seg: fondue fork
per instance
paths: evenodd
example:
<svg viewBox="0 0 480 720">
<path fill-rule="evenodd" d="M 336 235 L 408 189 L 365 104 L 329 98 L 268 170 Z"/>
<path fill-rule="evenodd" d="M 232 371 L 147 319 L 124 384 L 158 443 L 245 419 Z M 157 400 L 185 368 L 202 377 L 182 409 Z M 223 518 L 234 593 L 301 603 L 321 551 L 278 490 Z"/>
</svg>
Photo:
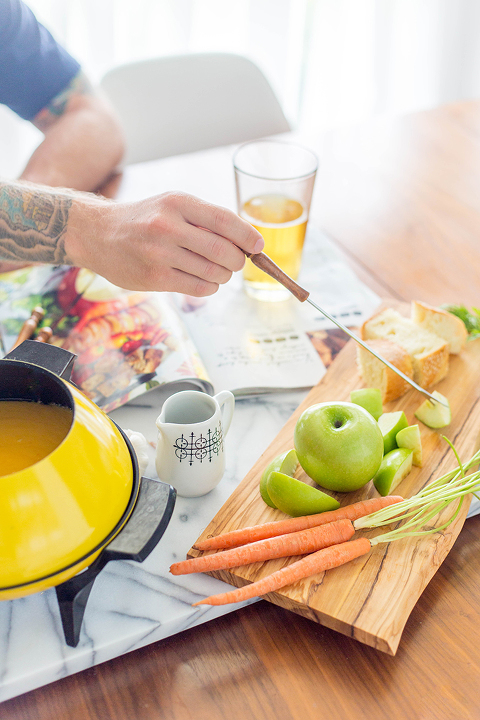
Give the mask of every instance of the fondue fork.
<svg viewBox="0 0 480 720">
<path fill-rule="evenodd" d="M 262 252 L 257 254 L 247 255 L 254 265 L 276 280 L 288 290 L 301 302 L 307 302 L 365 349 L 393 371 L 396 374 L 416 390 L 425 396 L 433 403 L 438 403 L 444 406 L 446 404 L 428 392 L 369 346 L 364 341 L 348 328 L 312 300 L 308 291 L 303 288 L 279 268 L 269 256 Z"/>
</svg>

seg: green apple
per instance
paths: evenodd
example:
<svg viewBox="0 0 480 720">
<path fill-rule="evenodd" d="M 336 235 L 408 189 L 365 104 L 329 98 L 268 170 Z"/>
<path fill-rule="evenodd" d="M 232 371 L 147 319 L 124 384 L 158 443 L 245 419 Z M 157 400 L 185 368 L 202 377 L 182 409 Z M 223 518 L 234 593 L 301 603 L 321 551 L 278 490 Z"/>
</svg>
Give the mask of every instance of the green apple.
<svg viewBox="0 0 480 720">
<path fill-rule="evenodd" d="M 410 472 L 412 468 L 413 451 L 406 448 L 395 448 L 385 455 L 378 471 L 373 479 L 374 485 L 380 495 L 385 496 L 389 495 Z"/>
<path fill-rule="evenodd" d="M 269 464 L 263 473 L 260 482 L 260 493 L 262 498 L 266 504 L 273 508 L 277 506 L 272 502 L 267 489 L 268 480 L 272 472 L 277 471 L 285 474 L 289 476 L 293 476 L 298 465 L 298 459 L 295 450 L 291 449 L 274 458 Z"/>
<path fill-rule="evenodd" d="M 289 515 L 296 516 L 308 515 L 336 509 L 341 505 L 338 501 L 320 490 L 290 476 L 276 471 L 273 471 L 270 475 L 267 483 L 268 493 L 277 508 Z"/>
<path fill-rule="evenodd" d="M 383 413 L 378 420 L 379 427 L 382 433 L 384 444 L 384 453 L 385 455 L 395 448 L 397 447 L 396 438 L 397 433 L 408 426 L 408 422 L 404 412 L 402 411 L 391 412 Z"/>
<path fill-rule="evenodd" d="M 441 402 L 434 403 L 429 398 L 422 403 L 415 413 L 415 417 L 429 427 L 435 429 L 444 427 L 451 423 L 451 410 L 447 398 L 442 395 L 437 391 L 433 391 L 432 396 Z"/>
<path fill-rule="evenodd" d="M 419 426 L 417 425 L 412 425 L 399 431 L 396 436 L 397 447 L 411 449 L 413 452 L 413 465 L 421 467 L 422 465 L 422 446 Z"/>
<path fill-rule="evenodd" d="M 320 403 L 307 408 L 297 421 L 294 432 L 294 444 L 300 464 L 306 473 L 318 484 L 327 489 L 342 492 L 349 492 L 359 489 L 372 479 L 379 467 L 383 456 L 383 438 L 378 424 L 369 412 L 362 407 L 353 403 L 339 401 Z"/>
<path fill-rule="evenodd" d="M 374 388 L 362 388 L 351 391 L 350 398 L 351 402 L 359 405 L 365 408 L 377 421 L 383 412 L 382 394 L 380 389 Z"/>
</svg>

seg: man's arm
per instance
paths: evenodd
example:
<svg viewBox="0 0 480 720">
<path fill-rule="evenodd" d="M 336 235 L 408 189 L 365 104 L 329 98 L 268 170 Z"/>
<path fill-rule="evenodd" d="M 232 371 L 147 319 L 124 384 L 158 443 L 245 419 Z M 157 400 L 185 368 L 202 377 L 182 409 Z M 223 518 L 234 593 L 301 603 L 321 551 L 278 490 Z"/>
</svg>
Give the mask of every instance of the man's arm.
<svg viewBox="0 0 480 720">
<path fill-rule="evenodd" d="M 21 183 L 0 183 L 0 257 L 13 263 L 21 262 L 21 266 L 26 263 L 70 264 L 64 252 L 64 239 L 67 229 L 69 211 L 74 197 L 66 192 L 56 194 L 41 188 Z"/>
<path fill-rule="evenodd" d="M 123 155 L 124 149 L 123 136 L 118 122 L 107 101 L 93 91 L 87 79 L 81 71 L 48 105 L 35 116 L 31 122 L 44 133 L 45 138 L 34 152 L 19 179 L 53 187 L 63 187 L 86 191 L 98 191 L 105 193 L 105 183 L 108 179 L 115 193 L 115 181 L 113 177 L 115 170 Z M 0 262 L 0 273 L 13 270 L 25 265 L 29 260 L 26 256 L 23 262 Z M 0 256 L 6 256 L 0 252 Z"/>
<path fill-rule="evenodd" d="M 25 182 L 10 183 L 0 182 L 0 256 L 7 260 L 33 263 L 66 264 L 87 268 L 103 276 L 118 286 L 133 290 L 173 291 L 199 296 L 211 295 L 245 264 L 245 254 L 260 253 L 264 244 L 262 237 L 256 229 L 231 211 L 182 193 L 168 193 L 134 203 L 116 203 L 91 194 L 43 187 Z"/>
<path fill-rule="evenodd" d="M 122 159 L 124 148 L 122 131 L 114 113 L 107 101 L 98 92 L 94 91 L 84 74 L 80 72 L 72 80 L 65 89 L 31 120 L 45 134 L 45 139 L 34 152 L 21 175 L 20 179 L 55 187 L 65 187 L 85 191 L 96 191 L 109 177 Z"/>
</svg>

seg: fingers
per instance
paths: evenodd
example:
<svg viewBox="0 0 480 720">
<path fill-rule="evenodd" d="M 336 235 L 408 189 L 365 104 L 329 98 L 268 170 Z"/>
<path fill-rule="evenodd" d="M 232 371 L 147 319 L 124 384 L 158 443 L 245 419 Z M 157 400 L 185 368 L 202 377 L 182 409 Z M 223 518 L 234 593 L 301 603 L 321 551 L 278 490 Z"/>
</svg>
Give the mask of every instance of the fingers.
<svg viewBox="0 0 480 720">
<path fill-rule="evenodd" d="M 201 257 L 205 260 L 220 266 L 231 272 L 236 272 L 241 270 L 244 266 L 246 257 L 245 252 L 224 237 L 212 232 L 187 224 L 184 228 L 182 242 L 183 248 Z"/>
<path fill-rule="evenodd" d="M 178 248 L 171 262 L 173 268 L 184 272 L 208 283 L 213 283 L 217 285 L 223 284 L 229 281 L 232 275 L 233 268 L 231 269 L 222 263 L 212 262 L 205 256 L 189 250 L 184 248 Z M 245 255 L 236 249 L 237 252 L 245 259 Z M 243 261 L 242 264 L 239 269 L 243 266 Z M 223 242 L 229 243 L 224 240 Z"/>
<path fill-rule="evenodd" d="M 162 290 L 180 293 L 196 297 L 204 297 L 212 295 L 219 290 L 219 284 L 202 279 L 195 275 L 192 275 L 181 270 L 170 268 L 168 272 L 168 277 L 161 282 Z"/>
<path fill-rule="evenodd" d="M 259 253 L 263 250 L 264 242 L 260 233 L 250 224 L 228 209 L 213 205 L 192 196 L 183 196 L 184 201 L 181 208 L 184 219 L 191 224 L 210 231 L 228 240 L 249 254 Z"/>
</svg>

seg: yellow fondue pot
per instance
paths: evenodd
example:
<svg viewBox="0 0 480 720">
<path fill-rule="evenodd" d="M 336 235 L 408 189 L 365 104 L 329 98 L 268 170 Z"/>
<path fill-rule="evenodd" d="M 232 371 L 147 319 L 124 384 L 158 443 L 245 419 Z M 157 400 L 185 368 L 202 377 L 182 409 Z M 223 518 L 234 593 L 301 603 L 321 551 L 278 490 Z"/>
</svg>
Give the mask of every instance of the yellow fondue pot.
<svg viewBox="0 0 480 720">
<path fill-rule="evenodd" d="M 111 419 L 64 377 L 69 377 L 75 356 L 57 347 L 33 341 L 26 341 L 0 362 L 0 413 L 2 400 L 25 400 L 68 407 L 72 412 L 72 422 L 67 435 L 49 455 L 25 469 L 5 475 L 0 474 L 0 600 L 9 600 L 41 591 L 64 582 L 91 564 L 108 543 L 118 534 L 131 515 L 139 490 L 138 469 L 123 435 Z"/>
</svg>

